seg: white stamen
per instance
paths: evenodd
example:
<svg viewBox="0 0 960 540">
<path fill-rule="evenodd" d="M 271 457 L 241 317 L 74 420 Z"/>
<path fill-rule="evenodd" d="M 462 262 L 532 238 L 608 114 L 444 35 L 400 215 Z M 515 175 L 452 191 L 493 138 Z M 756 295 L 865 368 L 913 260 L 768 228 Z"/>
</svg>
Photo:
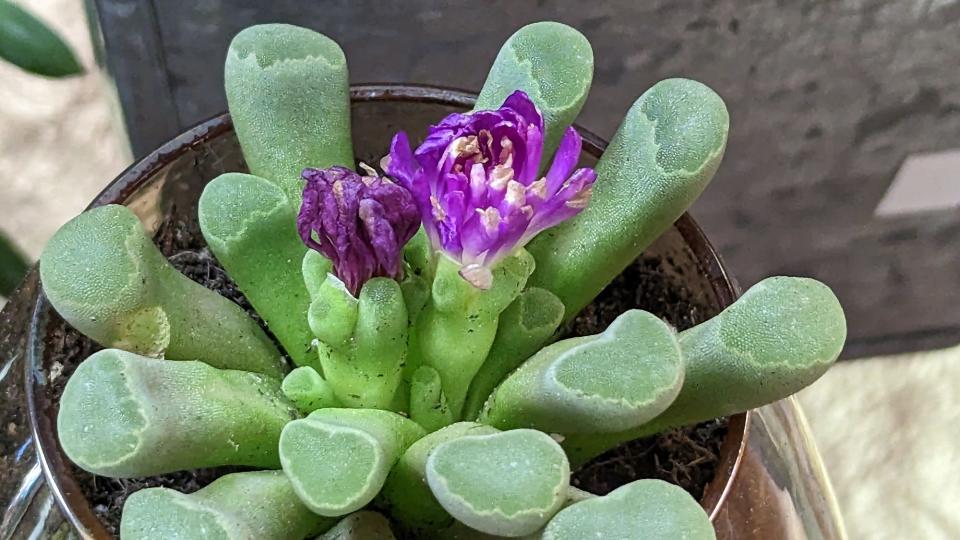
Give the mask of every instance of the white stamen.
<svg viewBox="0 0 960 540">
<path fill-rule="evenodd" d="M 479 147 L 476 136 L 468 136 L 464 137 L 459 137 L 451 142 L 450 150 L 454 158 L 474 156 L 472 155 L 479 153 Z"/>
<path fill-rule="evenodd" d="M 527 188 L 527 193 L 540 199 L 545 200 L 547 195 L 546 186 L 547 182 L 545 177 L 530 184 Z"/>
<path fill-rule="evenodd" d="M 371 167 L 364 162 L 360 162 L 359 165 L 360 168 L 368 174 L 366 175 L 375 178 L 379 176 L 376 170 Z"/>
<path fill-rule="evenodd" d="M 517 181 L 512 180 L 507 183 L 507 189 L 505 199 L 509 205 L 519 207 L 525 205 L 526 201 L 525 192 L 525 186 Z"/>
<path fill-rule="evenodd" d="M 501 150 L 499 160 L 504 166 L 512 167 L 513 157 L 513 151 L 514 149 L 512 141 L 508 137 L 503 137 L 500 142 L 501 142 Z"/>
<path fill-rule="evenodd" d="M 497 230 L 501 221 L 501 216 L 497 208 L 493 207 L 488 207 L 485 209 L 481 209 L 477 208 L 476 211 L 479 215 L 482 224 L 489 234 Z"/>
<path fill-rule="evenodd" d="M 582 209 L 587 207 L 592 195 L 592 186 L 587 186 L 564 204 L 568 207 L 578 209 Z"/>
<path fill-rule="evenodd" d="M 479 131 L 478 136 L 479 141 L 487 147 L 488 152 L 492 157 L 493 153 L 492 144 L 493 140 L 493 136 L 489 130 L 484 129 Z"/>
<path fill-rule="evenodd" d="M 508 183 L 514 179 L 514 171 L 510 166 L 502 165 L 495 165 L 490 174 L 489 180 L 490 187 L 498 191 L 501 191 L 508 186 Z"/>
<path fill-rule="evenodd" d="M 444 210 L 441 206 L 438 200 L 435 196 L 431 195 L 430 198 L 431 206 L 432 204 L 434 218 L 439 221 L 444 221 L 446 217 L 446 214 Z"/>
</svg>

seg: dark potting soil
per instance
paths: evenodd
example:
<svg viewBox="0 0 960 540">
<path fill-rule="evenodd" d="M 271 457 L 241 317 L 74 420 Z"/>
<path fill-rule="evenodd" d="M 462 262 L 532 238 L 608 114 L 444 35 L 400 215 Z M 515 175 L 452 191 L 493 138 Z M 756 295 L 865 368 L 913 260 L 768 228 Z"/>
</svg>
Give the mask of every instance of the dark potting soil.
<svg viewBox="0 0 960 540">
<path fill-rule="evenodd" d="M 677 484 L 699 499 L 713 477 L 719 458 L 719 451 L 727 429 L 726 418 L 669 431 L 647 438 L 629 442 L 593 460 L 574 472 L 573 482 L 577 487 L 598 494 L 605 494 L 620 486 L 640 478 L 658 478 Z M 704 310 L 674 276 L 664 270 L 659 259 L 641 257 L 612 283 L 576 318 L 568 329 L 568 335 L 588 335 L 601 332 L 620 314 L 629 309 L 638 308 L 652 312 L 682 330 L 707 318 Z M 68 463 L 73 476 L 97 516 L 110 534 L 118 538 L 122 507 L 127 497 L 138 490 L 150 487 L 166 487 L 189 493 L 204 487 L 223 474 L 244 469 L 232 467 L 193 470 L 139 479 L 113 479 L 92 475 Z M 162 223 L 154 239 L 174 267 L 195 281 L 237 303 L 263 325 L 249 303 L 206 247 L 196 223 L 174 219 Z M 50 403 L 58 403 L 68 378 L 82 361 L 101 347 L 84 337 L 53 313 L 50 317 L 47 330 L 49 351 L 54 360 L 46 390 Z"/>
</svg>

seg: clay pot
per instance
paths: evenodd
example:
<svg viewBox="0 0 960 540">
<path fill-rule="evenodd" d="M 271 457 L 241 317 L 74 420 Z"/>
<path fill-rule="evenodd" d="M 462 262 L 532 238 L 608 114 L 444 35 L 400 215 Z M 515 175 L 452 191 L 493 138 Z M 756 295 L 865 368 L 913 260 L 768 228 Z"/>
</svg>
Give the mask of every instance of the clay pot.
<svg viewBox="0 0 960 540">
<path fill-rule="evenodd" d="M 750 412 L 732 417 L 714 480 L 708 485 L 702 503 L 716 525 L 719 538 L 803 538 L 808 516 L 813 514 L 817 532 L 823 538 L 834 538 L 840 529 L 834 513 L 827 484 L 813 486 L 814 499 L 825 499 L 828 504 L 806 505 L 799 512 L 792 503 L 778 505 L 777 500 L 791 500 L 789 490 L 784 488 L 783 462 L 769 467 L 770 452 L 750 451 L 751 424 L 758 422 L 756 412 Z M 223 172 L 247 170 L 228 114 L 214 117 L 177 137 L 122 173 L 92 202 L 91 207 L 112 203 L 127 204 L 140 218 L 148 230 L 155 230 L 164 217 L 175 211 L 186 219 L 195 220 L 197 202 L 205 184 Z M 54 358 L 48 352 L 47 318 L 53 313 L 48 302 L 38 294 L 26 344 L 26 396 L 37 455 L 47 483 L 65 518 L 85 537 L 100 538 L 109 537 L 77 485 L 58 442 L 55 429 L 56 405 L 45 398 L 44 385 Z M 378 164 L 396 130 L 404 129 L 414 141 L 425 135 L 426 127 L 451 112 L 468 109 L 475 96 L 460 91 L 427 87 L 390 85 L 353 86 L 352 91 L 353 138 L 358 160 Z M 664 266 L 697 300 L 708 316 L 719 312 L 736 298 L 738 290 L 718 256 L 694 220 L 686 213 L 644 254 L 662 258 Z M 582 162 L 591 166 L 602 153 L 606 142 L 580 128 L 584 139 Z M 819 469 L 817 460 L 804 457 L 801 477 L 818 477 L 805 469 Z M 797 420 L 790 404 L 781 406 L 791 423 Z M 786 469 L 797 468 L 795 460 L 788 463 Z M 790 436 L 803 435 L 793 427 Z"/>
</svg>

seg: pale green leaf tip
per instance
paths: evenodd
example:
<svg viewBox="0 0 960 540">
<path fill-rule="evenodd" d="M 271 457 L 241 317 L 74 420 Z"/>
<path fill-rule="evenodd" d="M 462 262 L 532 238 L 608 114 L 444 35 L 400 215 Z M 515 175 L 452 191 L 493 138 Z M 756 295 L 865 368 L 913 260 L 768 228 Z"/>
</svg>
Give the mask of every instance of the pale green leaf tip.
<svg viewBox="0 0 960 540">
<path fill-rule="evenodd" d="M 261 68 L 266 68 L 285 61 L 319 60 L 331 66 L 345 67 L 346 61 L 343 51 L 337 43 L 328 37 L 313 30 L 289 24 L 272 23 L 251 26 L 238 33 L 233 39 L 228 50 L 241 59 L 253 56 Z"/>
<path fill-rule="evenodd" d="M 757 365 L 790 365 L 797 369 L 814 368 L 820 372 L 833 363 L 842 351 L 847 331 L 845 315 L 838 299 L 828 286 L 812 278 L 778 276 L 765 279 L 750 288 L 740 299 L 718 316 L 720 338 L 728 350 Z"/>
<path fill-rule="evenodd" d="M 363 508 L 373 499 L 383 485 L 391 463 L 380 440 L 361 429 L 309 417 L 291 422 L 282 431 L 279 445 L 282 468 L 302 501 L 314 512 L 324 516 L 333 517 L 345 515 Z"/>
<path fill-rule="evenodd" d="M 605 496 L 592 498 L 578 502 L 560 511 L 546 527 L 542 536 L 543 540 L 582 540 L 588 538 L 615 538 L 619 540 L 677 539 L 696 540 L 716 540 L 713 526 L 704 510 L 694 498 L 680 487 L 660 480 L 647 479 L 633 482 L 617 489 Z"/>
<path fill-rule="evenodd" d="M 441 506 L 457 519 L 470 527 L 486 533 L 504 536 L 521 536 L 533 533 L 544 525 L 561 507 L 566 499 L 570 476 L 569 462 L 558 443 L 546 434 L 535 430 L 522 429 L 486 435 L 469 435 L 441 443 L 428 458 L 426 471 L 428 484 Z"/>
<path fill-rule="evenodd" d="M 206 240 L 221 243 L 225 248 L 233 240 L 242 238 L 251 225 L 255 226 L 275 212 L 289 211 L 287 198 L 279 188 L 265 179 L 250 174 L 230 172 L 220 175 L 205 186 L 198 204 L 198 218 L 201 229 Z"/>
<path fill-rule="evenodd" d="M 634 114 L 642 114 L 647 121 L 653 124 L 657 163 L 667 173 L 702 174 L 705 169 L 713 169 L 723 155 L 729 129 L 729 116 L 725 103 L 717 93 L 705 84 L 689 79 L 676 78 L 660 81 L 643 94 L 628 114 L 627 121 Z"/>
</svg>

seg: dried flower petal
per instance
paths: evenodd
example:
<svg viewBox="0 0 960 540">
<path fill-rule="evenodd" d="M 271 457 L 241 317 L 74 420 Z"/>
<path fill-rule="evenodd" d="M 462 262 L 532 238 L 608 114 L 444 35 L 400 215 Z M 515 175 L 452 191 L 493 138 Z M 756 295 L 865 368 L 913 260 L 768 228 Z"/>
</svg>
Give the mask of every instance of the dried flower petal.
<svg viewBox="0 0 960 540">
<path fill-rule="evenodd" d="M 305 169 L 301 175 L 306 182 L 303 192 L 303 201 L 297 220 L 298 231 L 305 244 L 333 261 L 334 272 L 353 294 L 357 295 L 364 282 L 375 276 L 382 276 L 400 280 L 403 273 L 402 249 L 419 227 L 420 216 L 410 192 L 386 178 L 375 176 L 371 169 L 365 168 L 372 176 L 362 177 L 354 171 L 343 167 L 333 167 L 326 169 Z"/>
</svg>

